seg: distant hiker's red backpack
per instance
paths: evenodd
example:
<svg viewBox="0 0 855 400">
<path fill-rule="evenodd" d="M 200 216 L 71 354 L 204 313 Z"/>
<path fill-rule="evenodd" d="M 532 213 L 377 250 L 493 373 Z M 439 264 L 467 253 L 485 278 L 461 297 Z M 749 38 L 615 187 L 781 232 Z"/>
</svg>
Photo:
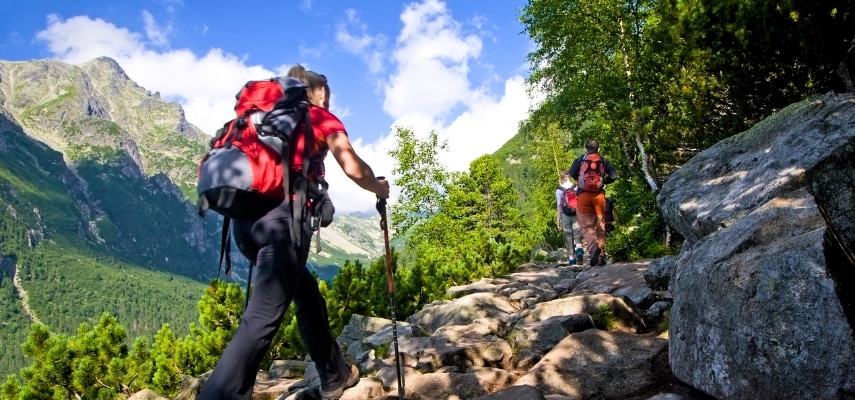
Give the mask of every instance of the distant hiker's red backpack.
<svg viewBox="0 0 855 400">
<path fill-rule="evenodd" d="M 577 181 L 582 191 L 588 192 L 599 193 L 603 189 L 605 176 L 605 168 L 604 161 L 600 155 L 596 153 L 591 153 L 584 156 L 581 160 L 579 171 L 579 176 Z"/>
<path fill-rule="evenodd" d="M 559 186 L 559 189 L 562 190 L 561 201 L 561 207 L 562 213 L 568 216 L 576 215 L 577 201 L 576 193 L 576 189 L 575 185 L 568 188 L 566 188 Z"/>
<path fill-rule="evenodd" d="M 247 219 L 260 217 L 281 203 L 290 193 L 295 204 L 305 204 L 307 200 L 308 184 L 307 179 L 310 157 L 310 146 L 304 145 L 305 152 L 302 156 L 302 168 L 299 174 L 291 167 L 295 157 L 291 150 L 296 148 L 300 135 L 304 137 L 304 144 L 313 143 L 314 136 L 309 118 L 309 105 L 306 85 L 297 78 L 278 77 L 265 80 L 247 82 L 236 96 L 236 118 L 224 124 L 211 141 L 211 148 L 201 161 L 197 188 L 199 214 L 203 216 L 208 209 L 225 216 L 220 259 L 226 258 L 226 275 L 230 272 L 228 236 L 230 218 Z M 300 226 L 303 220 L 303 206 L 293 206 L 292 211 L 292 241 L 297 247 L 301 241 Z"/>
</svg>

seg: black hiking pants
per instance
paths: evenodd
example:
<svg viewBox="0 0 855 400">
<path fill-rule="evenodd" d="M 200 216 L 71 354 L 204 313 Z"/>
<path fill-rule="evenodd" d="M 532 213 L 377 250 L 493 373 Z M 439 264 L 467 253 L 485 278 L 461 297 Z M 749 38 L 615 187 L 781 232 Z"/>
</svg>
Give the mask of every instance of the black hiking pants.
<svg viewBox="0 0 855 400">
<path fill-rule="evenodd" d="M 303 247 L 294 249 L 289 230 L 291 215 L 287 201 L 257 220 L 235 221 L 233 237 L 242 253 L 250 260 L 256 261 L 252 279 L 252 294 L 237 331 L 196 399 L 250 399 L 260 364 L 274 337 L 291 302 L 295 304 L 299 333 L 316 367 L 323 386 L 331 386 L 349 377 L 350 370 L 337 343 L 331 333 L 325 301 L 319 291 L 317 282 L 306 267 L 311 235 L 311 215 L 307 215 L 302 225 Z"/>
</svg>

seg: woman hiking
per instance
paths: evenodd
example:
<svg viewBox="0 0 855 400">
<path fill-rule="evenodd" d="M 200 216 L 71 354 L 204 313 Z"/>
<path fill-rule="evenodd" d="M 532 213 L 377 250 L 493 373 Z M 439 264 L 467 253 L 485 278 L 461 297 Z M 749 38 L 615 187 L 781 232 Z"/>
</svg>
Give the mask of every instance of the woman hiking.
<svg viewBox="0 0 855 400">
<path fill-rule="evenodd" d="M 250 399 L 259 366 L 281 324 L 285 311 L 294 302 L 300 337 L 318 371 L 320 382 L 320 394 L 323 399 L 339 399 L 346 388 L 356 385 L 359 380 L 359 373 L 355 366 L 348 365 L 330 329 L 325 301 L 320 293 L 317 282 L 306 266 L 311 240 L 313 210 L 307 204 L 293 205 L 304 207 L 300 247 L 294 247 L 291 237 L 291 200 L 287 199 L 259 219 L 234 220 L 233 236 L 241 253 L 256 265 L 252 294 L 237 330 L 197 398 L 205 400 L 224 399 Z M 298 64 L 288 72 L 288 76 L 301 79 L 308 86 L 309 114 L 315 138 L 312 143 L 304 144 L 302 136 L 297 146 L 298 151 L 308 145 L 313 150 L 309 170 L 309 177 L 322 176 L 323 157 L 330 152 L 348 177 L 362 188 L 384 199 L 389 198 L 389 182 L 376 178 L 371 168 L 356 153 L 340 120 L 327 110 L 329 87 L 325 76 L 309 71 Z M 293 166 L 302 169 L 302 159 L 294 161 Z"/>
</svg>

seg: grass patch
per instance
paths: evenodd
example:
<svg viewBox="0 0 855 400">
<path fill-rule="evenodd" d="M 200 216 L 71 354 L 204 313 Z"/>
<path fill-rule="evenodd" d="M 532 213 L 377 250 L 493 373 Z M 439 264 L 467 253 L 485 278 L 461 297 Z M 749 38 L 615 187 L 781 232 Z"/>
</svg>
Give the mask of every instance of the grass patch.
<svg viewBox="0 0 855 400">
<path fill-rule="evenodd" d="M 605 303 L 601 303 L 598 307 L 597 311 L 592 314 L 591 316 L 594 322 L 595 326 L 599 329 L 607 331 L 613 331 L 617 325 L 618 320 L 614 313 L 609 305 Z"/>
</svg>

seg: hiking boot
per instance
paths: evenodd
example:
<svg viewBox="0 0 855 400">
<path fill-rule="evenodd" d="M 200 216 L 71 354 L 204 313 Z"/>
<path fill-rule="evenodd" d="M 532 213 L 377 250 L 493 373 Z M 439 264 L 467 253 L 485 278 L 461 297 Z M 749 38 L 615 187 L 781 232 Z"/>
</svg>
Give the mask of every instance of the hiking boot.
<svg viewBox="0 0 855 400">
<path fill-rule="evenodd" d="M 577 247 L 575 250 L 575 256 L 576 264 L 579 265 L 583 265 L 584 263 L 583 259 L 584 257 L 584 251 L 581 247 Z"/>
<path fill-rule="evenodd" d="M 606 264 L 606 259 L 604 255 L 600 255 L 598 259 L 598 266 L 605 266 Z"/>
<path fill-rule="evenodd" d="M 321 387 L 320 392 L 321 398 L 324 400 L 338 400 L 343 394 L 344 390 L 354 386 L 360 381 L 359 371 L 355 365 L 350 365 L 350 375 L 346 380 L 340 383 L 338 387 L 327 389 Z"/>
<path fill-rule="evenodd" d="M 576 258 L 572 257 L 570 257 L 568 261 L 568 264 L 572 265 L 576 263 L 577 262 Z"/>
<path fill-rule="evenodd" d="M 590 265 L 591 267 L 596 266 L 598 265 L 600 260 L 601 254 L 601 250 L 598 246 L 594 246 L 594 248 L 591 253 L 590 258 Z"/>
</svg>

